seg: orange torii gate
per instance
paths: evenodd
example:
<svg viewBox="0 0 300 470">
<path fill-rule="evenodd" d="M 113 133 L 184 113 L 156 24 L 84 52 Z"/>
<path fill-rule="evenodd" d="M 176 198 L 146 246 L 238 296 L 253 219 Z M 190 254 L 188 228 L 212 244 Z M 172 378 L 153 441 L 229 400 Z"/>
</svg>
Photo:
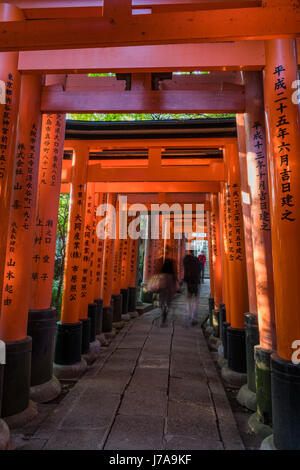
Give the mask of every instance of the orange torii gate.
<svg viewBox="0 0 300 470">
<path fill-rule="evenodd" d="M 145 193 L 213 193 L 210 224 L 212 253 L 216 256 L 215 217 L 219 210 L 221 235 L 222 294 L 226 307 L 226 325 L 223 330 L 229 369 L 223 368 L 223 376 L 244 380 L 247 360 L 248 372 L 245 404 L 254 394 L 253 349 L 255 349 L 255 374 L 258 386 L 256 397 L 259 423 L 269 424 L 273 421 L 275 447 L 281 449 L 299 449 L 299 399 L 299 368 L 296 350 L 300 334 L 299 311 L 299 245 L 297 237 L 299 221 L 297 204 L 299 187 L 299 109 L 296 90 L 299 59 L 298 53 L 300 5 L 283 0 L 111 0 L 79 2 L 77 7 L 70 0 L 37 2 L 17 0 L 0 4 L 1 158 L 0 212 L 2 221 L 0 261 L 1 294 L 0 337 L 6 344 L 7 359 L 4 371 L 2 412 L 6 419 L 27 409 L 31 381 L 31 396 L 37 400 L 35 385 L 52 386 L 51 348 L 53 333 L 47 339 L 47 375 L 36 372 L 38 363 L 31 359 L 29 333 L 35 330 L 35 319 L 48 317 L 48 328 L 53 331 L 53 313 L 49 309 L 50 279 L 53 272 L 53 226 L 32 223 L 36 209 L 42 215 L 48 199 L 52 215 L 57 207 L 59 184 L 39 193 L 49 143 L 57 150 L 51 169 L 58 169 L 62 159 L 62 126 L 43 141 L 39 151 L 42 113 L 56 117 L 67 112 L 228 112 L 245 114 L 237 117 L 239 141 L 216 140 L 224 155 L 224 161 L 192 166 L 164 164 L 161 157 L 164 139 L 149 142 L 149 160 L 143 165 L 127 165 L 120 170 L 119 165 L 88 164 L 87 149 L 91 150 L 96 142 L 74 142 L 75 158 L 73 171 L 64 161 L 61 186 L 71 187 L 70 231 L 77 231 L 69 239 L 68 252 L 78 259 L 78 271 L 81 266 L 87 185 L 93 185 L 98 199 L 103 195 L 113 202 L 116 194 Z M 97 268 L 94 286 L 86 285 L 76 271 L 68 279 L 64 291 L 63 326 L 57 324 L 56 351 L 56 370 L 82 363 L 80 343 L 82 324 L 89 322 L 85 299 L 75 303 L 73 311 L 68 305 L 80 283 L 82 293 L 87 292 L 89 303 L 101 298 L 101 248 L 109 259 L 113 243 L 97 247 Z M 174 79 L 176 70 L 211 71 L 211 76 Z M 116 78 L 102 79 L 83 76 L 91 72 L 127 73 L 117 85 Z M 222 303 L 213 283 L 213 301 L 216 310 Z M 244 314 L 248 310 L 249 299 L 249 311 L 246 316 L 247 356 L 245 352 Z M 108 310 L 109 285 L 105 287 L 105 306 Z M 37 343 L 33 335 L 33 356 L 38 357 Z M 35 367 L 34 380 L 30 380 L 30 363 Z M 93 279 L 95 265 L 85 269 Z M 33 284 L 33 296 L 30 303 L 28 284 Z M 38 180 L 38 158 L 42 172 Z M 0 420 L 1 429 L 8 435 L 6 428 Z M 84 305 L 83 316 L 77 304 Z M 71 348 L 72 335 L 77 338 Z"/>
</svg>

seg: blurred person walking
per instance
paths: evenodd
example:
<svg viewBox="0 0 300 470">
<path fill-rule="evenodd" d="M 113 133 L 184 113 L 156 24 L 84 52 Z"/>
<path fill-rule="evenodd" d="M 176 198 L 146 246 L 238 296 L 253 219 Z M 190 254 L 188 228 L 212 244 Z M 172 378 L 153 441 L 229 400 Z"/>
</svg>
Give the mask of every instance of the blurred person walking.
<svg viewBox="0 0 300 470">
<path fill-rule="evenodd" d="M 186 301 L 186 309 L 187 319 L 191 322 L 192 326 L 197 324 L 196 316 L 197 314 L 199 295 L 199 285 L 201 277 L 201 264 L 198 258 L 193 255 L 192 251 L 188 251 L 183 260 L 184 274 L 184 281 L 186 285 L 186 290 L 187 294 Z"/>
</svg>

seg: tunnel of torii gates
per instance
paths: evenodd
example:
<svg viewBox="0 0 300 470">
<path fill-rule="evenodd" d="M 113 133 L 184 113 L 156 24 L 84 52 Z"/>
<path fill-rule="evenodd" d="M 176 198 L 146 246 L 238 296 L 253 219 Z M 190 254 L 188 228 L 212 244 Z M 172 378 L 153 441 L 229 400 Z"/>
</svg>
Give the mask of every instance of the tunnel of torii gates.
<svg viewBox="0 0 300 470">
<path fill-rule="evenodd" d="M 1 287 L 0 338 L 6 352 L 6 363 L 1 365 L 1 446 L 5 448 L 13 421 L 36 412 L 30 400 L 47 401 L 59 393 L 59 382 L 51 376 L 67 379 L 81 376 L 99 335 L 110 332 L 113 322 L 118 324 L 124 315 L 135 312 L 136 272 L 138 241 L 127 238 L 99 240 L 94 231 L 100 219 L 94 212 L 100 203 L 111 204 L 120 212 L 119 195 L 127 195 L 130 203 L 153 203 L 204 204 L 206 231 L 209 240 L 211 289 L 210 306 L 213 337 L 221 337 L 224 353 L 222 373 L 225 380 L 243 384 L 237 398 L 255 412 L 248 422 L 252 430 L 264 429 L 265 443 L 278 449 L 300 449 L 300 369 L 297 352 L 300 335 L 300 221 L 299 110 L 297 88 L 299 56 L 297 52 L 300 15 L 299 3 L 280 0 L 131 0 L 78 1 L 36 1 L 16 0 L 0 4 L 0 117 L 0 215 L 1 225 L 0 270 Z M 180 135 L 175 128 L 155 139 L 147 137 L 133 139 L 129 128 L 115 138 L 97 136 L 90 140 L 65 136 L 65 114 L 87 112 L 236 113 L 236 136 L 214 132 L 203 124 L 198 136 Z M 59 191 L 71 193 L 61 319 L 56 325 L 55 311 L 50 307 L 55 252 Z M 172 255 L 178 262 L 178 274 L 182 277 L 181 263 L 185 248 L 184 243 L 177 239 L 164 242 L 146 240 L 144 281 L 154 272 L 156 257 Z M 120 149 L 144 149 L 145 158 L 101 159 L 101 154 Z M 116 76 L 90 77 L 87 73 L 113 72 Z M 179 71 L 210 71 L 206 74 L 175 75 Z M 170 231 L 175 232 L 176 213 Z M 205 158 L 195 158 L 200 149 Z M 63 158 L 64 151 L 71 159 Z"/>
</svg>

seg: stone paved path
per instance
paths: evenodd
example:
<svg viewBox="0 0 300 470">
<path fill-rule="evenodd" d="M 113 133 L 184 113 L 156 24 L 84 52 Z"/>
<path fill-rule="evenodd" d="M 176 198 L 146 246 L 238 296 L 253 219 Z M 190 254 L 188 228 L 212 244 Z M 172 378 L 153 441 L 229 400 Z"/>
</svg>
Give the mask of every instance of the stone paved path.
<svg viewBox="0 0 300 470">
<path fill-rule="evenodd" d="M 178 296 L 173 303 L 173 308 L 169 315 L 168 327 L 160 327 L 160 309 L 155 309 L 133 321 L 123 329 L 103 352 L 95 363 L 59 404 L 40 405 L 44 410 L 36 420 L 20 430 L 12 431 L 16 449 L 83 449 L 146 450 L 243 449 L 243 445 L 223 387 L 207 347 L 200 325 L 193 327 L 185 325 L 184 310 L 184 296 Z M 199 321 L 207 312 L 208 285 L 204 285 L 199 307 Z M 24 440 L 24 434 L 28 435 L 28 440 Z"/>
</svg>

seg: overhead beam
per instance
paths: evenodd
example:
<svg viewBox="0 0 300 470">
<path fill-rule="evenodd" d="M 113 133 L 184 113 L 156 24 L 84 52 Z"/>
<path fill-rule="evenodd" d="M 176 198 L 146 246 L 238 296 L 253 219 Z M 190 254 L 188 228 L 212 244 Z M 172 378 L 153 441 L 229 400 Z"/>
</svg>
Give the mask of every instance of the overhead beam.
<svg viewBox="0 0 300 470">
<path fill-rule="evenodd" d="M 220 91 L 205 90 L 181 91 L 153 91 L 149 90 L 141 91 L 104 91 L 95 93 L 93 90 L 87 91 L 64 91 L 55 87 L 45 87 L 42 92 L 41 107 L 42 112 L 47 113 L 90 113 L 97 112 L 101 113 L 120 112 L 175 112 L 182 113 L 187 112 L 206 113 L 243 113 L 245 108 L 243 87 L 225 90 Z"/>
<path fill-rule="evenodd" d="M 220 185 L 219 181 L 199 182 L 170 182 L 172 181 L 164 182 L 161 181 L 151 182 L 146 181 L 142 182 L 131 181 L 129 182 L 103 182 L 95 184 L 95 192 L 129 193 L 142 193 L 146 192 L 173 193 L 180 192 L 184 193 L 197 192 L 206 192 L 208 193 L 220 191 Z M 61 193 L 69 192 L 70 183 L 61 185 Z"/>
<path fill-rule="evenodd" d="M 200 10 L 223 9 L 254 7 L 261 6 L 262 2 L 261 0 L 133 0 L 132 2 L 135 9 L 147 8 L 151 8 L 152 13 L 160 12 L 164 12 L 194 10 Z"/>
<path fill-rule="evenodd" d="M 207 201 L 206 193 L 167 193 L 165 202 L 170 205 L 175 204 L 179 204 L 183 206 L 185 204 L 203 204 L 205 210 L 210 210 L 210 203 L 208 199 Z M 138 204 L 143 204 L 150 208 L 152 204 L 159 204 L 158 193 L 151 193 L 153 194 L 145 193 L 119 193 L 127 197 L 127 205 Z M 70 184 L 62 184 L 60 193 L 69 194 L 70 192 Z M 97 189 L 97 183 L 96 186 Z"/>
<path fill-rule="evenodd" d="M 136 15 L 120 16 L 112 18 L 73 18 L 29 21 L 5 22 L 0 23 L 0 51 L 36 50 L 86 48 L 135 45 L 168 44 L 199 42 L 220 42 L 227 41 L 300 37 L 300 4 L 295 2 L 284 3 L 285 5 L 236 9 L 208 10 L 191 12 L 157 13 L 146 15 Z"/>
<path fill-rule="evenodd" d="M 28 0 L 13 0 L 11 2 L 23 10 L 27 18 L 55 18 L 59 14 L 68 17 L 74 14 L 74 10 L 81 10 L 84 16 L 84 10 L 100 10 L 100 14 L 102 15 L 103 0 L 46 0 L 37 2 Z M 153 13 L 161 11 L 177 11 L 205 9 L 235 8 L 261 6 L 262 0 L 132 0 L 132 9 L 137 12 L 141 9 L 151 9 Z"/>
<path fill-rule="evenodd" d="M 209 165 L 179 167 L 173 166 L 162 166 L 134 167 L 128 168 L 120 167 L 118 168 L 114 167 L 112 168 L 102 167 L 100 163 L 89 165 L 87 182 L 142 182 L 146 181 L 150 182 L 165 181 L 167 182 L 172 181 L 208 181 L 224 181 L 225 178 L 224 165 L 223 161 L 219 162 L 215 162 Z M 68 163 L 63 165 L 62 176 L 62 183 L 68 183 L 71 181 L 72 167 L 69 160 Z"/>
<path fill-rule="evenodd" d="M 121 139 L 93 140 L 84 140 L 84 144 L 89 148 L 90 152 L 92 152 L 104 149 L 116 150 L 121 149 L 131 149 L 142 148 L 147 149 L 152 147 L 163 148 L 181 147 L 186 148 L 190 148 L 213 149 L 218 148 L 222 150 L 227 144 L 236 144 L 237 140 L 235 137 L 215 137 L 193 138 L 175 138 L 164 138 L 152 140 L 144 138 L 140 139 L 130 139 L 125 141 Z M 64 150 L 75 150 L 81 140 L 71 139 L 66 139 L 64 145 Z"/>
<path fill-rule="evenodd" d="M 183 74 L 185 75 L 171 74 L 171 78 L 165 78 L 162 73 L 162 80 L 158 80 L 158 86 L 157 90 L 210 90 L 215 92 L 229 89 L 244 90 L 238 86 L 242 84 L 241 73 L 236 71 L 225 72 L 221 72 L 211 72 L 208 74 Z M 90 76 L 87 74 L 76 74 L 62 75 L 63 74 L 55 75 L 50 74 L 46 76 L 46 86 L 55 85 L 62 85 L 64 91 L 84 91 L 93 90 L 94 92 L 109 91 L 124 91 L 126 88 L 126 79 L 121 80 L 114 76 Z M 130 83 L 132 91 L 147 89 L 151 90 L 152 82 L 152 74 L 148 73 L 132 73 Z"/>
<path fill-rule="evenodd" d="M 55 51 L 26 51 L 20 53 L 18 67 L 20 71 L 27 73 L 69 74 L 76 73 L 100 73 L 113 72 L 117 73 L 146 72 L 186 71 L 201 70 L 207 71 L 212 70 L 261 70 L 265 65 L 265 50 L 263 41 L 242 41 L 244 42 L 222 43 L 163 45 L 107 48 L 85 49 L 74 49 Z M 297 40 L 298 64 L 300 64 L 300 40 Z"/>
<path fill-rule="evenodd" d="M 155 72 L 195 70 L 249 70 L 263 69 L 265 63 L 264 41 L 249 41 L 220 44 L 189 44 L 142 46 L 87 49 L 76 49 L 53 51 L 26 51 L 20 53 L 18 67 L 20 71 L 31 73 L 77 73 L 102 72 L 129 73 L 133 71 L 146 72 Z"/>
<path fill-rule="evenodd" d="M 186 203 L 195 203 L 199 204 L 203 203 L 207 203 L 209 202 L 207 198 L 206 193 L 181 193 L 169 194 L 169 192 L 166 196 L 166 203 L 170 204 L 177 203 L 183 204 Z M 128 204 L 141 203 L 141 202 L 146 204 L 159 203 L 159 197 L 158 193 L 133 193 L 127 196 L 127 200 Z"/>
</svg>

